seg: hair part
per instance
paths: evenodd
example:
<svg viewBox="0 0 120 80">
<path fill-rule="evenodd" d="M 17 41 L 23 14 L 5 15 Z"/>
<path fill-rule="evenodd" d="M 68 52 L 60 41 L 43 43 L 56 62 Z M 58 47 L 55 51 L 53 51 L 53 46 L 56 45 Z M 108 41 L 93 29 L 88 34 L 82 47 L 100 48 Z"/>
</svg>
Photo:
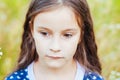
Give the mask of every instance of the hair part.
<svg viewBox="0 0 120 80">
<path fill-rule="evenodd" d="M 20 56 L 18 60 L 18 69 L 24 68 L 28 66 L 31 62 L 36 61 L 39 59 L 38 55 L 36 51 L 35 42 L 32 35 L 31 31 L 34 19 L 35 16 L 40 13 L 53 10 L 58 8 L 62 6 L 69 7 L 75 13 L 75 17 L 79 26 L 81 29 L 81 37 L 80 35 L 81 40 L 79 44 L 78 45 L 76 52 L 73 58 L 75 59 L 81 64 L 88 70 L 94 71 L 100 73 L 101 73 L 101 65 L 99 61 L 99 59 L 97 53 L 97 46 L 95 40 L 94 32 L 93 27 L 93 22 L 90 14 L 89 7 L 86 0 L 32 0 L 30 6 L 26 15 L 24 26 L 24 30 L 22 38 L 21 49 Z"/>
</svg>

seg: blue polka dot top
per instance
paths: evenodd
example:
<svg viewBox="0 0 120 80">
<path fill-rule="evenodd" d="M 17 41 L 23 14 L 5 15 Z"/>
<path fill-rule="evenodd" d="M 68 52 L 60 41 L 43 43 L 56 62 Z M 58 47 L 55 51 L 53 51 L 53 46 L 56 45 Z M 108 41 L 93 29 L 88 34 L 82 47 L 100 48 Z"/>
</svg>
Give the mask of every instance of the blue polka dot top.
<svg viewBox="0 0 120 80">
<path fill-rule="evenodd" d="M 34 75 L 34 73 L 32 72 L 30 72 L 30 75 L 31 73 L 33 74 L 31 75 L 28 76 L 29 72 L 28 69 L 29 71 L 28 66 L 27 68 L 16 71 L 12 73 L 12 74 L 5 78 L 5 80 L 34 80 L 36 79 L 32 77 L 30 77 Z M 77 75 L 77 79 L 76 77 L 75 80 L 104 80 L 101 75 L 98 74 L 94 72 L 88 71 L 90 72 L 85 72 L 82 79 L 81 78 L 81 74 L 80 77 L 78 73 Z M 31 69 L 33 68 L 31 68 L 30 71 L 32 71 Z"/>
</svg>

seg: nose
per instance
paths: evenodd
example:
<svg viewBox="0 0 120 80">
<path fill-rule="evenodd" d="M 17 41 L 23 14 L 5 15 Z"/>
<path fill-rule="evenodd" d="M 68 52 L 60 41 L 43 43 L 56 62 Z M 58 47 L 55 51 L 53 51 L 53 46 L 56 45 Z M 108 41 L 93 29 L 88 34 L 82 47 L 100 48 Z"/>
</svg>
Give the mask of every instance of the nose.
<svg viewBox="0 0 120 80">
<path fill-rule="evenodd" d="M 50 50 L 51 51 L 55 53 L 57 53 L 61 51 L 60 47 L 59 38 L 57 37 L 55 38 L 51 41 Z"/>
<path fill-rule="evenodd" d="M 62 50 L 55 50 L 51 49 L 49 50 L 55 53 L 57 53 L 61 51 Z"/>
</svg>

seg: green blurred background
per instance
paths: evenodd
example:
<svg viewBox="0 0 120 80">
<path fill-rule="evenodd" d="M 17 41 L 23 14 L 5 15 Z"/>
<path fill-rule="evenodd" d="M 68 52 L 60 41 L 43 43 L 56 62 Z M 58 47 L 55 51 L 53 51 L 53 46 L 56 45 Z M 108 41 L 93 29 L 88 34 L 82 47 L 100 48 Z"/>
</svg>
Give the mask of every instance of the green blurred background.
<svg viewBox="0 0 120 80">
<path fill-rule="evenodd" d="M 88 3 L 90 7 L 92 16 L 93 17 L 94 25 L 96 40 L 98 47 L 98 55 L 99 55 L 103 70 L 102 69 L 102 74 L 105 79 L 106 80 L 120 80 L 120 39 L 120 0 L 88 0 Z M 30 1 L 31 0 L 0 0 L 0 80 L 4 80 L 4 77 L 14 69 L 16 65 L 18 56 L 20 51 L 21 35 L 22 37 L 24 18 L 25 20 L 25 15 L 27 11 Z"/>
</svg>

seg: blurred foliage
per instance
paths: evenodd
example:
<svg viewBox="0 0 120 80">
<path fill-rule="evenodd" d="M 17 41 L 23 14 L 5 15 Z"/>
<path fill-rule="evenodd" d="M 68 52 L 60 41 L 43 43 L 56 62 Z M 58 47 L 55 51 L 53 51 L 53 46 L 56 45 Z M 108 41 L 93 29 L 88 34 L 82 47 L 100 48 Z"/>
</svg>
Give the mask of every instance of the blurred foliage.
<svg viewBox="0 0 120 80">
<path fill-rule="evenodd" d="M 98 45 L 98 52 L 102 65 L 102 70 L 103 68 L 102 74 L 105 78 L 107 80 L 120 80 L 120 66 L 119 68 L 120 64 L 119 62 L 120 60 L 120 35 L 119 37 L 120 33 L 120 15 L 119 17 L 120 13 L 120 0 L 88 0 L 90 7 L 94 23 L 96 36 L 96 40 Z"/>
<path fill-rule="evenodd" d="M 120 0 L 88 0 L 88 2 L 90 6 L 91 14 L 93 18 L 94 24 L 95 33 L 96 37 L 96 41 L 98 45 L 98 55 L 99 55 L 103 70 L 102 69 L 102 74 L 105 79 L 106 80 L 120 80 L 120 62 L 119 64 L 120 58 L 120 53 L 119 55 L 120 49 L 120 36 L 119 38 L 120 30 Z M 29 2 L 31 0 L 0 0 L 0 80 L 3 80 L 5 76 L 11 72 L 15 67 L 20 50 L 21 37 L 23 29 L 22 27 L 24 22 L 25 16 L 26 13 L 28 8 Z"/>
<path fill-rule="evenodd" d="M 0 52 L 2 52 L 3 55 L 0 55 L 0 80 L 4 80 L 2 79 L 15 68 L 15 64 L 17 63 L 17 59 L 19 54 L 20 48 L 19 48 L 21 41 L 22 29 L 23 29 L 22 27 L 24 22 L 25 16 L 26 11 L 27 13 L 27 8 L 30 0 L 0 0 L 0 49 L 1 47 Z"/>
</svg>

